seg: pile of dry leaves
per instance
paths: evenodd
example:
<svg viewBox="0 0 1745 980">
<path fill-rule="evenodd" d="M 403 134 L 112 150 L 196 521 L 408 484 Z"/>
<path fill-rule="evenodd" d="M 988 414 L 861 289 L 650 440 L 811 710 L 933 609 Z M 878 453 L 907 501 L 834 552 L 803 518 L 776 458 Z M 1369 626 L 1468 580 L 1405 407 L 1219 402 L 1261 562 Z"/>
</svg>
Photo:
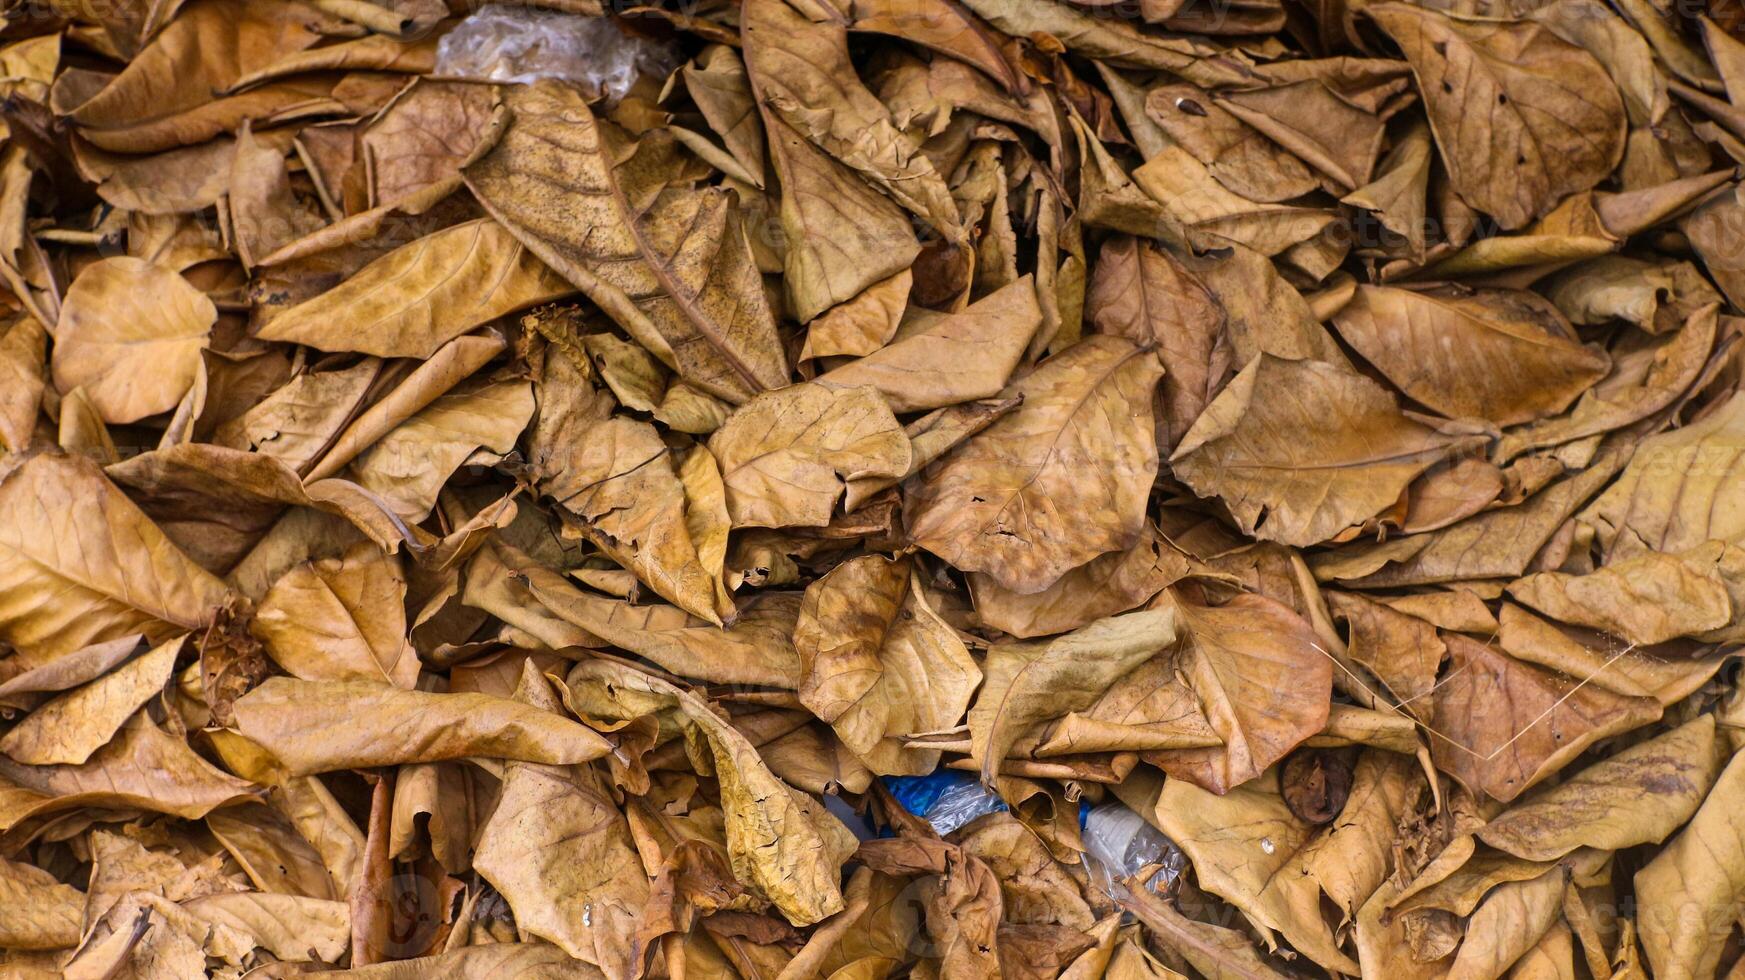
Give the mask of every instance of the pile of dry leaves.
<svg viewBox="0 0 1745 980">
<path fill-rule="evenodd" d="M 0 34 L 0 912 L 0 972 L 9 977 L 726 978 L 1632 978 L 1745 974 L 1745 697 L 1730 659 L 1745 636 L 1745 84 L 1745 18 L 1658 0 L 1137 0 L 716 0 L 600 9 L 596 0 L 482 6 L 467 0 L 45 0 L 6 4 Z M 1141 829 L 1149 857 L 1110 859 L 1099 813 Z M 928 809 L 941 788 L 982 804 L 960 828 Z"/>
</svg>

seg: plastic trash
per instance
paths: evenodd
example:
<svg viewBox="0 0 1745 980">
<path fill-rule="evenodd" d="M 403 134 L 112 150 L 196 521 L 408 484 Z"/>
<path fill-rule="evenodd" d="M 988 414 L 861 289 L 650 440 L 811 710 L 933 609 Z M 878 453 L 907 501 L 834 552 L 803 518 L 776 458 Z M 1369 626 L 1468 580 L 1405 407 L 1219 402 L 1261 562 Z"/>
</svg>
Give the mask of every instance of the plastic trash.
<svg viewBox="0 0 1745 980">
<path fill-rule="evenodd" d="M 1083 840 L 1086 850 L 1084 862 L 1092 881 L 1113 897 L 1118 898 L 1122 880 L 1136 874 L 1149 865 L 1162 865 L 1161 869 L 1146 884 L 1155 891 L 1167 891 L 1187 868 L 1186 856 L 1175 843 L 1147 822 L 1137 813 L 1119 802 L 1111 800 L 1093 807 L 1084 821 Z"/>
<path fill-rule="evenodd" d="M 567 79 L 613 103 L 624 96 L 642 73 L 661 77 L 677 67 L 678 57 L 669 45 L 624 32 L 611 18 L 584 16 L 525 6 L 492 4 L 467 17 L 438 42 L 436 75 L 511 83 L 527 83 L 543 78 Z"/>
<path fill-rule="evenodd" d="M 972 774 L 960 771 L 941 768 L 925 776 L 885 777 L 884 781 L 895 799 L 911 813 L 926 819 L 940 836 L 945 836 L 983 815 L 1008 809 L 1006 803 Z"/>
</svg>

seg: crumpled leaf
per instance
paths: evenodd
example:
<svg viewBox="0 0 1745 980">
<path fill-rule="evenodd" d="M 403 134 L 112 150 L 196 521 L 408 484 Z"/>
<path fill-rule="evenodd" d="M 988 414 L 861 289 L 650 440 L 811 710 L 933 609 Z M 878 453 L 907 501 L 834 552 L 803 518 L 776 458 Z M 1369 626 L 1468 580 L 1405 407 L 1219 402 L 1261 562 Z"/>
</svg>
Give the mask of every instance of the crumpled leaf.
<svg viewBox="0 0 1745 980">
<path fill-rule="evenodd" d="M 1148 753 L 1147 758 L 1175 778 L 1189 781 L 1219 793 L 1252 780 L 1325 724 L 1334 667 L 1331 657 L 1321 650 L 1311 625 L 1281 604 L 1260 596 L 1244 593 L 1221 606 L 1203 607 L 1170 599 L 1180 620 L 1181 644 L 1173 669 L 1188 680 L 1209 726 L 1222 743 L 1212 747 L 1163 749 Z"/>
<path fill-rule="evenodd" d="M 0 753 L 27 765 L 77 765 L 86 762 L 92 754 L 108 742 L 134 712 L 163 691 L 185 638 L 178 635 L 104 676 L 53 699 L 32 711 L 25 719 L 0 736 Z"/>
<path fill-rule="evenodd" d="M 75 888 L 60 882 L 47 872 L 28 864 L 5 860 L 0 865 L 0 893 L 11 910 L 0 929 L 0 943 L 12 950 L 59 949 L 73 946 L 79 941 L 86 897 Z"/>
<path fill-rule="evenodd" d="M 843 563 L 808 588 L 793 635 L 805 675 L 798 692 L 801 703 L 831 726 L 843 743 L 879 775 L 925 775 L 938 765 L 940 753 L 902 747 L 900 739 L 909 733 L 937 731 L 954 725 L 967 708 L 982 674 L 960 639 L 928 604 L 911 561 L 868 556 Z"/>
<path fill-rule="evenodd" d="M 912 459 L 909 441 L 882 396 L 873 387 L 842 387 L 818 381 L 766 393 L 741 406 L 711 437 L 707 445 L 719 464 L 733 527 L 827 526 L 848 480 L 898 477 L 906 476 Z"/>
<path fill-rule="evenodd" d="M 704 552 L 709 550 L 708 534 L 693 534 L 694 530 L 725 534 L 726 526 L 712 527 L 710 521 L 726 523 L 700 500 L 692 500 L 683 473 L 703 466 L 718 485 L 714 461 L 704 450 L 697 450 L 676 468 L 671 453 L 651 424 L 618 416 L 587 430 L 585 440 L 563 447 L 568 455 L 553 467 L 562 469 L 543 488 L 566 509 L 583 519 L 592 539 L 657 593 L 693 615 L 719 624 L 735 615 L 732 601 L 720 591 L 720 554 L 706 568 Z"/>
<path fill-rule="evenodd" d="M 577 286 L 651 352 L 699 388 L 736 403 L 786 382 L 786 364 L 732 195 L 724 191 L 691 189 L 683 183 L 685 165 L 669 144 L 652 135 L 633 145 L 615 125 L 596 118 L 578 90 L 548 82 L 504 94 L 515 120 L 495 148 L 465 170 L 466 182 L 490 212 L 535 254 Z M 596 225 L 610 233 L 593 235 Z"/>
<path fill-rule="evenodd" d="M 1183 438 L 1171 458 L 1173 473 L 1200 494 L 1220 496 L 1245 531 L 1263 539 L 1301 546 L 1322 542 L 1372 517 L 1394 502 L 1410 481 L 1440 459 L 1476 441 L 1473 437 L 1441 432 L 1400 412 L 1391 396 L 1375 382 L 1342 367 L 1318 361 L 1289 361 L 1263 353 L 1236 375 Z M 1326 418 L 1343 418 L 1349 427 L 1330 428 L 1323 423 Z"/>
<path fill-rule="evenodd" d="M 1088 707 L 1116 680 L 1176 641 L 1180 635 L 1180 616 L 1174 605 L 1100 620 L 1071 633 L 1045 641 L 1013 642 L 993 646 L 983 666 L 983 684 L 968 714 L 972 756 L 985 783 L 997 776 L 1008 750 L 1032 727 L 1040 722 Z"/>
<path fill-rule="evenodd" d="M 855 837 L 819 804 L 782 782 L 765 768 L 752 744 L 693 695 L 656 678 L 603 660 L 580 663 L 568 676 L 572 688 L 591 682 L 648 699 L 649 705 L 677 711 L 686 727 L 693 728 L 707 747 L 721 788 L 728 850 L 734 876 L 770 900 L 791 923 L 806 926 L 844 908 L 838 881 L 840 864 L 855 848 Z"/>
<path fill-rule="evenodd" d="M 1104 552 L 1134 546 L 1143 524 L 1143 499 L 1157 470 L 1157 448 L 1152 426 L 1152 391 L 1162 369 L 1151 353 L 1117 337 L 1091 337 L 1048 360 L 1002 393 L 1023 399 L 1019 406 L 945 456 L 913 489 L 906 518 L 914 542 L 965 571 L 984 572 L 1004 587 L 1026 595 L 1046 588 L 1071 569 Z"/>
<path fill-rule="evenodd" d="M 1716 543 L 1677 555 L 1651 551 L 1635 554 L 1583 576 L 1551 571 L 1538 573 L 1509 584 L 1508 593 L 1515 599 L 1554 618 L 1616 634 L 1634 644 L 1648 645 L 1724 627 L 1734 618 L 1735 611 L 1720 565 L 1726 545 Z"/>
<path fill-rule="evenodd" d="M 635 977 L 642 951 L 637 921 L 650 892 L 625 818 L 607 794 L 597 772 L 587 766 L 555 766 L 516 761 L 507 767 L 501 794 L 489 820 L 479 830 L 474 866 L 509 902 L 524 929 L 560 945 L 572 957 L 596 964 L 607 977 Z M 516 698 L 542 710 L 558 713 L 563 709 L 548 681 L 527 663 Z"/>
</svg>

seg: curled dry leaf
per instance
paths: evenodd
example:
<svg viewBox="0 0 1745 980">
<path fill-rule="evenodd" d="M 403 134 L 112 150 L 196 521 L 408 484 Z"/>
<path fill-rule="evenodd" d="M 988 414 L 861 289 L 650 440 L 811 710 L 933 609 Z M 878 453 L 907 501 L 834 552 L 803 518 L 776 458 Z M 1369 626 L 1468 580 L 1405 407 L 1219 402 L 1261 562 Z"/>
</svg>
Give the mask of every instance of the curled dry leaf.
<svg viewBox="0 0 1745 980">
<path fill-rule="evenodd" d="M 481 694 L 410 691 L 371 681 L 311 681 L 276 676 L 237 700 L 234 706 L 235 731 L 259 747 L 287 775 L 302 776 L 349 768 L 428 762 L 473 756 L 560 765 L 586 762 L 606 754 L 611 746 L 592 731 L 558 714 L 504 698 Z"/>
<path fill-rule="evenodd" d="M 801 703 L 833 728 L 845 745 L 880 775 L 930 773 L 938 764 L 940 754 L 901 748 L 900 739 L 910 733 L 942 730 L 955 724 L 967 707 L 982 674 L 953 630 L 928 605 L 911 562 L 870 556 L 843 563 L 808 588 L 793 637 L 805 675 L 798 692 Z"/>
<path fill-rule="evenodd" d="M 19 762 L 31 765 L 77 765 L 85 762 L 115 734 L 133 713 L 164 690 L 185 637 L 177 636 L 110 673 L 43 704 L 0 738 L 0 752 Z"/>
</svg>

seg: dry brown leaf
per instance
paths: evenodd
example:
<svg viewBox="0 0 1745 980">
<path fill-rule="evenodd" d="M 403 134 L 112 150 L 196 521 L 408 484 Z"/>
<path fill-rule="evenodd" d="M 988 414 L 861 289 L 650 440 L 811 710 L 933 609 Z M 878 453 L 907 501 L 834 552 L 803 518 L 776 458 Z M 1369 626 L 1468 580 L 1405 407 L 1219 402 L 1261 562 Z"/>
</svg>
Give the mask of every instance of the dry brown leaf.
<svg viewBox="0 0 1745 980">
<path fill-rule="evenodd" d="M 496 148 L 465 170 L 468 185 L 495 217 L 540 258 L 571 281 L 644 346 L 690 382 L 733 403 L 786 383 L 786 365 L 732 194 L 717 189 L 699 190 L 684 185 L 685 165 L 672 146 L 651 135 L 633 144 L 612 124 L 596 118 L 579 91 L 549 82 L 505 94 L 515 119 Z"/>
<path fill-rule="evenodd" d="M 587 762 L 611 751 L 608 743 L 588 729 L 564 717 L 500 697 L 470 693 L 428 693 L 365 681 L 310 681 L 275 676 L 235 701 L 235 731 L 260 747 L 287 775 L 302 776 L 349 768 L 437 761 L 471 756 L 558 765 Z"/>
<path fill-rule="evenodd" d="M 474 861 L 481 874 L 506 897 L 525 930 L 560 945 L 572 956 L 597 965 L 608 978 L 636 977 L 643 953 L 637 922 L 650 893 L 624 816 L 612 802 L 597 772 L 590 766 L 556 766 L 517 761 L 506 768 L 501 795 L 488 821 L 481 827 Z M 524 668 L 516 698 L 544 711 L 561 712 L 561 705 L 549 682 L 529 664 Z"/>
<path fill-rule="evenodd" d="M 129 422 L 174 408 L 193 383 L 217 313 L 211 301 L 180 275 L 139 259 L 120 256 L 98 262 L 84 270 L 69 289 L 55 332 L 53 371 L 55 386 L 63 393 L 82 386 L 106 422 Z"/>
<path fill-rule="evenodd" d="M 1225 312 L 1218 300 L 1202 282 L 1167 251 L 1137 239 L 1123 236 L 1105 244 L 1095 265 L 1085 299 L 1087 317 L 1101 332 L 1122 336 L 1140 345 L 1155 345 L 1166 372 L 1160 386 L 1162 409 L 1160 446 L 1172 449 L 1223 386 L 1231 366 L 1230 344 L 1225 334 Z"/>
<path fill-rule="evenodd" d="M 493 220 L 485 218 L 458 224 L 397 248 L 367 265 L 335 287 L 271 317 L 256 334 L 263 339 L 302 344 L 326 351 L 355 351 L 385 357 L 429 358 L 442 344 L 500 316 L 571 294 L 575 288 L 533 255 L 516 237 Z"/>
<path fill-rule="evenodd" d="M 1443 634 L 1449 653 L 1449 669 L 1432 697 L 1429 744 L 1438 766 L 1473 791 L 1507 803 L 1603 738 L 1631 730 L 1660 718 L 1660 704 L 1652 698 L 1621 696 L 1514 659 L 1462 634 Z"/>
<path fill-rule="evenodd" d="M 559 474 L 544 484 L 543 490 L 584 521 L 584 528 L 595 542 L 657 593 L 689 613 L 718 624 L 733 619 L 733 603 L 720 591 L 721 542 L 710 565 L 705 568 L 703 552 L 709 549 L 708 532 L 725 534 L 726 522 L 720 513 L 712 516 L 702 500 L 693 501 L 667 447 L 651 424 L 618 416 L 586 431 L 585 440 L 562 445 L 567 456 L 550 464 Z M 706 452 L 685 466 L 714 465 Z"/>
<path fill-rule="evenodd" d="M 813 382 L 764 393 L 737 409 L 709 439 L 708 448 L 719 464 L 733 527 L 821 527 L 829 524 L 847 482 L 858 479 L 899 478 L 908 473 L 912 457 L 909 441 L 878 389 Z"/>
<path fill-rule="evenodd" d="M 1633 644 L 1647 645 L 1725 627 L 1736 615 L 1722 567 L 1725 544 L 1714 542 L 1686 553 L 1640 552 L 1582 576 L 1552 571 L 1538 573 L 1509 584 L 1508 594 L 1528 606 L 1564 622 L 1598 629 L 1621 637 Z"/>
<path fill-rule="evenodd" d="M 47 872 L 28 864 L 5 860 L 0 865 L 0 893 L 11 910 L 0 927 L 0 943 L 12 950 L 61 949 L 76 945 L 79 941 L 86 897 L 75 888 L 60 882 Z"/>
<path fill-rule="evenodd" d="M 1637 922 L 1643 947 L 1655 977 L 1692 978 L 1709 976 L 1716 971 L 1726 936 L 1733 931 L 1732 917 L 1713 913 L 1736 906 L 1745 895 L 1745 841 L 1741 840 L 1737 817 L 1745 782 L 1745 762 L 1733 755 L 1690 822 L 1669 845 L 1635 875 L 1634 884 L 1639 906 Z"/>
<path fill-rule="evenodd" d="M 44 703 L 0 738 L 0 753 L 27 765 L 79 765 L 110 740 L 133 713 L 162 692 L 186 637 L 176 636 L 107 675 Z"/>
<path fill-rule="evenodd" d="M 1159 603 L 1175 609 L 1182 638 L 1173 669 L 1187 680 L 1209 725 L 1222 744 L 1210 747 L 1161 749 L 1148 753 L 1146 758 L 1177 779 L 1188 781 L 1220 793 L 1253 779 L 1326 724 L 1334 667 L 1309 623 L 1278 602 L 1256 595 L 1243 593 L 1221 607 L 1196 606 L 1169 595 Z"/>
<path fill-rule="evenodd" d="M 817 802 L 782 782 L 767 769 L 750 742 L 691 694 L 651 676 L 605 661 L 580 663 L 568 676 L 571 689 L 587 684 L 608 685 L 614 690 L 639 699 L 643 710 L 675 710 L 708 748 L 721 789 L 727 847 L 734 875 L 773 903 L 792 924 L 809 925 L 844 908 L 838 881 L 839 866 L 855 848 L 855 837 Z"/>
<path fill-rule="evenodd" d="M 1536 791 L 1498 816 L 1476 833 L 1484 843 L 1527 860 L 1553 861 L 1582 846 L 1611 851 L 1663 841 L 1691 817 L 1714 783 L 1723 761 L 1712 715 L 1704 715 L 1662 735 L 1641 742 L 1597 762 L 1559 784 Z"/>
<path fill-rule="evenodd" d="M 968 716 L 972 758 L 977 762 L 984 783 L 998 775 L 1008 750 L 1036 724 L 1091 706 L 1108 686 L 1180 638 L 1180 617 L 1174 605 L 1100 620 L 1071 633 L 1047 641 L 1009 642 L 992 647 L 983 666 L 983 683 Z"/>
<path fill-rule="evenodd" d="M 23 653 L 29 663 L 41 664 L 90 644 L 142 632 L 155 641 L 205 626 L 223 600 L 224 585 L 187 559 L 88 459 L 50 454 L 34 455 L 0 479 L 0 577 L 7 600 L 0 608 L 0 637 Z"/>
<path fill-rule="evenodd" d="M 1439 431 L 1400 412 L 1390 394 L 1375 382 L 1344 367 L 1318 361 L 1289 361 L 1264 353 L 1243 369 L 1207 408 L 1170 456 L 1173 473 L 1200 494 L 1221 497 L 1244 530 L 1262 539 L 1300 546 L 1319 543 L 1372 518 L 1397 499 L 1408 483 L 1440 459 L 1476 441 L 1472 438 Z M 1327 418 L 1342 418 L 1350 428 L 1325 426 Z"/>
<path fill-rule="evenodd" d="M 1611 362 L 1602 352 L 1580 345 L 1568 324 L 1550 303 L 1526 292 L 1432 293 L 1386 287 L 1360 286 L 1355 297 L 1333 319 L 1340 336 L 1408 396 L 1450 418 L 1478 417 L 1502 426 L 1523 423 L 1562 411 L 1607 372 Z"/>
<path fill-rule="evenodd" d="M 830 725 L 844 744 L 879 775 L 925 775 L 938 767 L 940 753 L 902 747 L 901 738 L 910 733 L 946 730 L 959 722 L 982 675 L 961 640 L 928 604 L 911 561 L 868 556 L 843 563 L 809 587 L 793 633 L 804 676 L 798 692 L 801 703 Z"/>
<path fill-rule="evenodd" d="M 385 682 L 410 690 L 416 683 L 421 664 L 406 639 L 407 627 L 404 610 L 407 586 L 399 562 L 367 543 L 350 548 L 343 556 L 298 565 L 278 580 L 261 600 L 249 630 L 262 641 L 273 660 L 292 675 L 307 680 L 363 680 Z"/>
<path fill-rule="evenodd" d="M 1736 544 L 1745 541 L 1745 524 L 1738 523 L 1733 509 L 1722 505 L 1745 444 L 1745 398 L 1735 395 L 1690 425 L 1651 437 L 1642 443 L 1618 479 L 1581 513 L 1582 522 L 1592 525 L 1603 552 L 1610 561 L 1646 551 L 1680 552 L 1713 540 Z"/>
<path fill-rule="evenodd" d="M 964 571 L 985 573 L 1002 586 L 1025 595 L 1044 590 L 1071 569 L 1105 552 L 1133 547 L 1143 527 L 1144 499 L 1157 470 L 1157 449 L 1152 424 L 1152 391 L 1162 370 L 1153 354 L 1117 337 L 1090 337 L 1044 362 L 1032 373 L 1009 386 L 1002 395 L 1024 399 L 1017 408 L 965 442 L 930 469 L 912 489 L 907 516 L 909 532 L 915 543 Z"/>
<path fill-rule="evenodd" d="M 893 411 L 901 413 L 923 411 L 996 396 L 1002 392 L 1043 320 L 1032 278 L 1025 275 L 956 313 L 916 316 L 905 321 L 890 344 L 820 376 L 818 382 L 846 387 L 867 386 L 877 388 Z"/>
<path fill-rule="evenodd" d="M 1564 196 L 1593 187 L 1617 165 L 1623 152 L 1626 119 L 1621 97 L 1601 64 L 1586 52 L 1562 40 L 1536 23 L 1471 21 L 1402 3 L 1367 6 L 1369 15 L 1400 46 L 1417 79 L 1453 189 L 1477 209 L 1493 216 L 1504 229 L 1515 229 L 1548 212 Z"/>
</svg>

